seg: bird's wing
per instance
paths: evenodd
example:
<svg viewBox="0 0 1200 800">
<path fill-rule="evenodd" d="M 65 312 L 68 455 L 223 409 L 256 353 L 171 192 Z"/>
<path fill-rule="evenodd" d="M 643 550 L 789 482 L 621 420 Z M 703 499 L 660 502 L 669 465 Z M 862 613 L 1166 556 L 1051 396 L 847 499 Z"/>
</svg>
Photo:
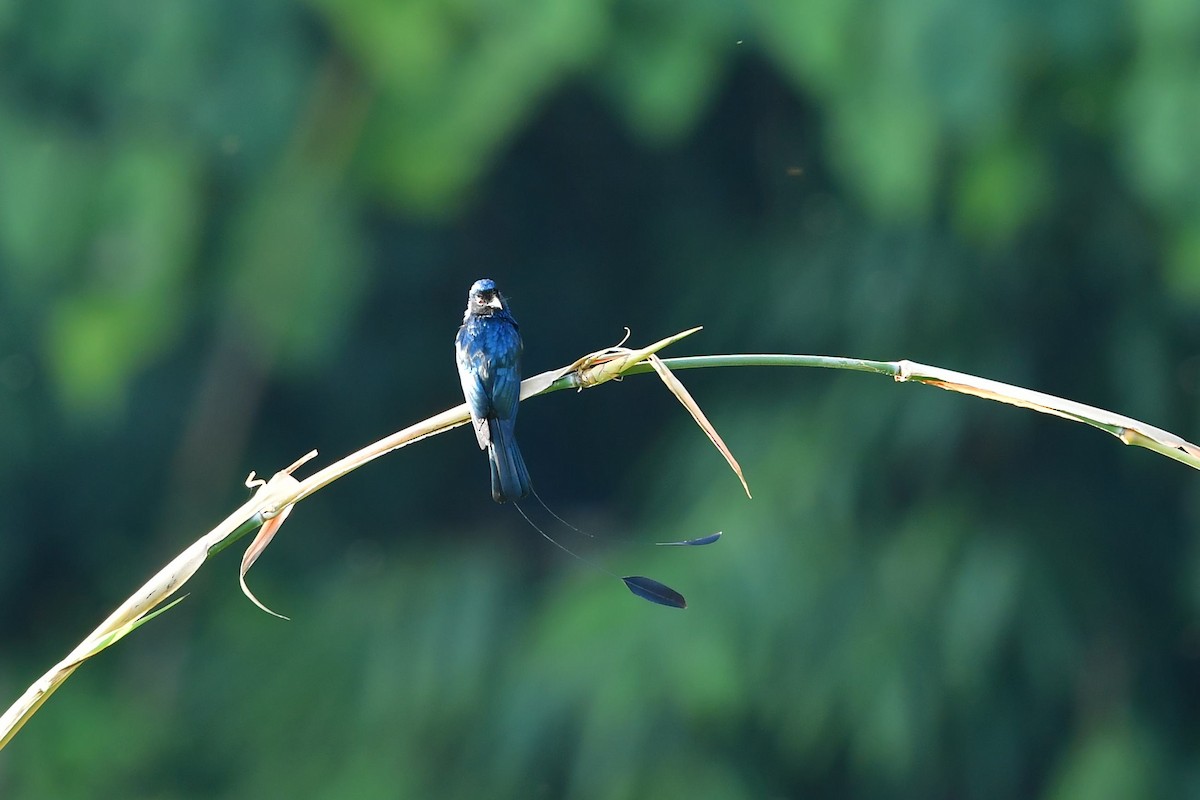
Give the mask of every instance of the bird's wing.
<svg viewBox="0 0 1200 800">
<path fill-rule="evenodd" d="M 461 335 L 456 340 L 456 363 L 464 396 L 471 416 L 474 429 L 480 449 L 484 449 L 490 444 L 490 434 L 486 419 L 491 410 L 492 404 L 482 377 L 484 369 L 482 353 L 472 352 L 472 348 L 463 341 Z"/>
<path fill-rule="evenodd" d="M 503 366 L 495 369 L 491 395 L 492 407 L 497 418 L 506 420 L 515 418 L 520 397 L 521 382 L 519 366 Z"/>
<path fill-rule="evenodd" d="M 507 312 L 503 312 L 492 332 L 493 346 L 495 352 L 489 389 L 492 409 L 497 418 L 507 420 L 515 418 L 520 398 L 521 384 L 521 365 L 523 345 L 516 323 Z"/>
</svg>

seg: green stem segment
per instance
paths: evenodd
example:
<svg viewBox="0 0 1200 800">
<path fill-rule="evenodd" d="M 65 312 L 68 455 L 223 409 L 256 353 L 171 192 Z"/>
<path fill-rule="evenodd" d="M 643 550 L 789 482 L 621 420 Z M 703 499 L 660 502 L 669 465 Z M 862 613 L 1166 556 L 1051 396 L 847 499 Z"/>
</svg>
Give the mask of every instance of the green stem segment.
<svg viewBox="0 0 1200 800">
<path fill-rule="evenodd" d="M 899 373 L 899 362 L 888 362 L 842 357 L 809 355 L 761 354 L 734 354 L 668 358 L 663 361 L 671 369 L 687 369 L 742 366 L 767 367 L 784 366 L 840 369 L 875 373 L 896 377 Z M 628 370 L 627 374 L 648 372 L 653 369 L 647 364 L 638 364 Z"/>
<path fill-rule="evenodd" d="M 899 375 L 900 362 L 888 362 L 842 357 L 809 355 L 765 354 L 731 354 L 667 358 L 661 360 L 672 370 L 727 367 L 801 367 L 838 369 L 867 372 L 895 377 Z M 561 390 L 582 388 L 576 373 L 572 372 L 561 376 L 537 394 L 543 394 Z M 626 369 L 622 374 L 629 375 L 653 372 L 653 367 L 647 362 L 641 362 Z"/>
</svg>

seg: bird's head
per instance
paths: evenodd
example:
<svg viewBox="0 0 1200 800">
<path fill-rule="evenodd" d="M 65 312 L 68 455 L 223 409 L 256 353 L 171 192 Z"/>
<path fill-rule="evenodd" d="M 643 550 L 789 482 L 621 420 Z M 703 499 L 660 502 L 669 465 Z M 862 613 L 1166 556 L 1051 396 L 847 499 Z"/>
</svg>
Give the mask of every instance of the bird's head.
<svg viewBox="0 0 1200 800">
<path fill-rule="evenodd" d="M 480 279 L 473 284 L 469 293 L 467 312 L 469 315 L 484 316 L 489 316 L 495 312 L 504 308 L 502 297 L 491 279 Z"/>
</svg>

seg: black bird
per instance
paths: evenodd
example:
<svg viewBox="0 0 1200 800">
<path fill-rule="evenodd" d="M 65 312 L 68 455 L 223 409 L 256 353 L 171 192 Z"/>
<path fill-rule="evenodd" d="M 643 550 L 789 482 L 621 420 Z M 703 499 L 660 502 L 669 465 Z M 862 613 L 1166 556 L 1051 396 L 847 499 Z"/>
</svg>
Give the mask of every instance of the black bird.
<svg viewBox="0 0 1200 800">
<path fill-rule="evenodd" d="M 618 577 L 561 544 L 535 524 L 517 502 L 531 493 L 552 517 L 578 533 L 591 536 L 568 523 L 552 511 L 533 491 L 527 469 L 515 439 L 515 420 L 520 398 L 522 342 L 517 325 L 492 279 L 480 279 L 471 286 L 464 318 L 455 340 L 456 364 L 479 447 L 488 450 L 493 500 L 500 503 L 510 500 L 521 515 L 542 537 L 577 559 L 614 577 Z M 654 579 L 642 576 L 627 576 L 619 578 L 634 595 L 657 604 L 684 609 L 687 602 L 681 594 Z M 718 541 L 721 533 L 693 539 L 658 543 L 664 545 L 698 546 Z"/>
<path fill-rule="evenodd" d="M 479 446 L 488 451 L 493 499 L 499 503 L 526 497 L 532 489 L 529 475 L 515 438 L 515 422 L 520 398 L 522 342 L 517 324 L 492 279 L 480 279 L 471 286 L 463 321 L 455 340 L 457 368 Z"/>
</svg>

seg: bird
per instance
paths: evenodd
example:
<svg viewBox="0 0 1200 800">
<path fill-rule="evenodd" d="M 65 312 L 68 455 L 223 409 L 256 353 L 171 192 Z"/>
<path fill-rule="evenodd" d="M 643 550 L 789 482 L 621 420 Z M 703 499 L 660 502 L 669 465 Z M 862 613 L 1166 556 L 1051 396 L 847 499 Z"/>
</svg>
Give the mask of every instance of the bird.
<svg viewBox="0 0 1200 800">
<path fill-rule="evenodd" d="M 522 343 L 518 325 L 492 279 L 479 279 L 471 286 L 462 324 L 455 338 L 456 365 L 479 448 L 487 450 L 490 465 L 492 498 L 498 503 L 525 498 L 532 490 L 530 477 L 515 437 L 515 423 L 520 398 Z"/>
<path fill-rule="evenodd" d="M 498 503 L 509 501 L 532 528 L 553 545 L 586 564 L 622 581 L 632 594 L 653 603 L 674 608 L 687 608 L 684 596 L 668 586 L 645 576 L 618 576 L 570 549 L 548 534 L 527 515 L 518 501 L 531 494 L 552 517 L 575 532 L 593 538 L 591 534 L 576 528 L 550 509 L 533 489 L 525 463 L 515 438 L 515 423 L 520 397 L 523 344 L 517 324 L 493 279 L 476 280 L 469 290 L 467 307 L 455 340 L 456 365 L 478 446 L 487 450 L 490 464 L 492 498 Z M 719 533 L 692 539 L 656 543 L 660 545 L 699 546 L 714 543 L 723 535 Z"/>
</svg>

